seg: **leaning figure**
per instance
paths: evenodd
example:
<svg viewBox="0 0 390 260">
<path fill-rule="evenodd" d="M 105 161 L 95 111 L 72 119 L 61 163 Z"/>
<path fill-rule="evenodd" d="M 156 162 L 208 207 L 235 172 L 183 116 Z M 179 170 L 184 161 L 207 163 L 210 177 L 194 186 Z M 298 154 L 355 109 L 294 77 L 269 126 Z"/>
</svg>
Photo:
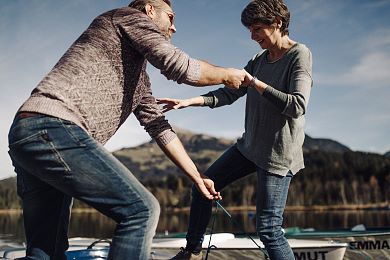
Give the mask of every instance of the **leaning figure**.
<svg viewBox="0 0 390 260">
<path fill-rule="evenodd" d="M 191 57 L 171 43 L 170 39 L 176 31 L 174 24 L 175 15 L 169 0 L 133 0 L 129 6 L 108 11 L 98 16 L 72 45 L 32 92 L 30 97 L 23 103 L 17 112 L 9 133 L 9 153 L 17 175 L 17 190 L 22 202 L 26 242 L 26 259 L 66 259 L 65 252 L 68 248 L 68 229 L 72 199 L 77 198 L 117 222 L 108 258 L 116 260 L 145 260 L 149 258 L 152 240 L 158 223 L 160 208 L 157 199 L 103 146 L 133 112 L 140 123 L 166 154 L 194 183 L 202 196 L 208 201 L 220 196 L 215 190 L 213 181 L 199 172 L 164 116 L 152 93 L 150 80 L 145 68 L 148 62 L 161 71 L 168 79 L 194 86 L 225 84 L 235 89 L 250 79 L 244 70 L 218 67 Z"/>
</svg>

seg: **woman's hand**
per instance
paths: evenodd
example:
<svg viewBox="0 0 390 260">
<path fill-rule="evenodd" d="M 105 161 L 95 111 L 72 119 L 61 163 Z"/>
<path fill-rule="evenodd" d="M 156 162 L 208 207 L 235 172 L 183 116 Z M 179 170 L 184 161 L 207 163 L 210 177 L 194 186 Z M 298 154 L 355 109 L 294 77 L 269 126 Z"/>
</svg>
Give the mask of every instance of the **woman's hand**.
<svg viewBox="0 0 390 260">
<path fill-rule="evenodd" d="M 182 99 L 162 98 L 157 98 L 157 104 L 162 105 L 163 105 L 163 111 L 164 113 L 169 111 L 173 109 L 175 110 L 184 108 L 190 106 L 204 106 L 204 98 L 201 96 L 191 98 L 187 99 Z"/>
<path fill-rule="evenodd" d="M 191 104 L 188 99 L 181 99 L 163 98 L 158 98 L 157 100 L 157 104 L 162 105 L 163 111 L 164 113 L 169 111 L 171 110 L 175 110 L 184 108 L 190 106 Z"/>
<path fill-rule="evenodd" d="M 265 90 L 268 86 L 267 84 L 246 72 L 245 80 L 244 81 L 243 85 L 247 87 L 252 87 L 256 89 L 262 96 Z"/>
</svg>

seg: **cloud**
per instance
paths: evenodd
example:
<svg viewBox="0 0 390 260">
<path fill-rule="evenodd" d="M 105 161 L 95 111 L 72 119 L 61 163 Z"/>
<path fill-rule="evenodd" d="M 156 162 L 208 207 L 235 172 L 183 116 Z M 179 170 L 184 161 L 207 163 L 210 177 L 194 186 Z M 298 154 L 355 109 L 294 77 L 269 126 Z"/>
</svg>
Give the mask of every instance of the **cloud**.
<svg viewBox="0 0 390 260">
<path fill-rule="evenodd" d="M 368 88 L 380 88 L 389 86 L 390 78 L 389 67 L 390 69 L 390 54 L 386 52 L 380 51 L 366 52 L 359 61 L 348 70 L 344 72 L 337 74 L 317 74 L 315 77 L 318 84 L 338 86 L 365 86 Z"/>
<path fill-rule="evenodd" d="M 295 19 L 301 21 L 303 25 L 310 27 L 317 23 L 328 22 L 330 17 L 337 17 L 337 15 L 342 9 L 346 5 L 341 1 L 337 1 L 319 0 L 313 1 L 305 0 L 307 1 L 302 1 L 298 4 L 294 3 L 288 4 L 291 14 L 291 20 L 294 24 Z M 296 7 L 296 9 L 291 9 L 290 7 Z"/>
<path fill-rule="evenodd" d="M 349 49 L 350 55 L 357 57 L 357 61 L 351 64 L 348 70 L 330 74 L 322 73 L 316 75 L 316 79 L 317 83 L 326 85 L 347 86 L 365 86 L 368 88 L 381 88 L 389 86 L 390 78 L 389 67 L 390 69 L 390 29 L 384 28 L 380 28 L 370 34 L 363 35 L 364 37 L 352 39 L 349 45 L 354 47 Z"/>
<path fill-rule="evenodd" d="M 381 8 L 388 7 L 390 6 L 390 2 L 387 0 L 372 0 L 367 3 L 367 5 L 368 7 L 373 8 Z"/>
<path fill-rule="evenodd" d="M 360 43 L 358 43 L 357 48 L 360 52 L 366 49 L 373 50 L 382 49 L 388 51 L 390 50 L 390 28 L 384 27 L 386 28 L 379 28 L 374 31 L 370 34 L 367 34 L 363 36 L 365 37 L 361 37 Z"/>
<path fill-rule="evenodd" d="M 349 82 L 353 84 L 366 84 L 370 87 L 379 87 L 388 86 L 390 81 L 390 75 L 389 71 L 390 65 L 390 54 L 386 52 L 375 51 L 367 54 L 362 58 L 360 62 L 347 73 L 343 77 L 345 82 Z"/>
<path fill-rule="evenodd" d="M 386 129 L 389 129 L 390 127 L 390 114 L 388 113 L 384 113 L 380 114 L 372 114 L 364 115 L 362 119 L 362 121 L 363 121 L 370 124 L 380 125 L 387 126 Z"/>
</svg>

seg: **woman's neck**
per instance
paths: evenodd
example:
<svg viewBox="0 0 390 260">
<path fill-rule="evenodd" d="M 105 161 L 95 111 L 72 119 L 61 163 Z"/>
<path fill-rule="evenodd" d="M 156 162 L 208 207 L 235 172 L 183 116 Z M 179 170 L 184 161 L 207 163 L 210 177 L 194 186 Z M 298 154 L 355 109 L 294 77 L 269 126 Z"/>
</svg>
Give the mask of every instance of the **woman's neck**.
<svg viewBox="0 0 390 260">
<path fill-rule="evenodd" d="M 286 35 L 277 40 L 276 42 L 273 46 L 273 47 L 268 49 L 269 53 L 268 54 L 268 60 L 272 62 L 275 61 L 276 61 L 283 57 L 283 56 L 296 42 L 292 40 Z"/>
</svg>

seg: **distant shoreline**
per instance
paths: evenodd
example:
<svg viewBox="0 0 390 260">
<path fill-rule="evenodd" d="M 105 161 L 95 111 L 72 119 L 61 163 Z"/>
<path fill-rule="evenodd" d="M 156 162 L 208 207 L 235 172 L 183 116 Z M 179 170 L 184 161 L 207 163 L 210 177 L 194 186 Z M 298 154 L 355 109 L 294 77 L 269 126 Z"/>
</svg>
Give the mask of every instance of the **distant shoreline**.
<svg viewBox="0 0 390 260">
<path fill-rule="evenodd" d="M 376 203 L 374 204 L 356 205 L 352 204 L 342 205 L 330 205 L 328 206 L 324 205 L 302 206 L 286 206 L 285 210 L 286 212 L 301 211 L 313 211 L 317 212 L 330 211 L 340 211 L 363 210 L 390 210 L 390 203 Z M 256 206 L 231 206 L 229 207 L 224 207 L 229 211 L 256 211 Z M 169 209 L 166 211 L 177 212 L 189 212 L 190 207 L 184 207 L 182 208 L 175 208 Z"/>
<path fill-rule="evenodd" d="M 320 212 L 329 211 L 341 211 L 364 210 L 390 210 L 390 204 L 385 202 L 383 203 L 377 203 L 361 205 L 348 204 L 344 205 L 330 205 L 328 206 L 324 205 L 302 206 L 287 206 L 285 210 L 286 212 L 301 211 L 307 212 L 308 211 Z M 231 206 L 229 207 L 224 207 L 229 211 L 256 211 L 256 206 Z M 96 210 L 92 208 L 73 208 L 71 213 L 87 213 L 96 212 Z M 0 209 L 0 214 L 21 214 L 23 210 L 19 209 Z M 163 209 L 163 211 L 168 212 L 189 212 L 190 208 L 188 207 L 184 207 L 180 208 L 171 208 Z"/>
</svg>

